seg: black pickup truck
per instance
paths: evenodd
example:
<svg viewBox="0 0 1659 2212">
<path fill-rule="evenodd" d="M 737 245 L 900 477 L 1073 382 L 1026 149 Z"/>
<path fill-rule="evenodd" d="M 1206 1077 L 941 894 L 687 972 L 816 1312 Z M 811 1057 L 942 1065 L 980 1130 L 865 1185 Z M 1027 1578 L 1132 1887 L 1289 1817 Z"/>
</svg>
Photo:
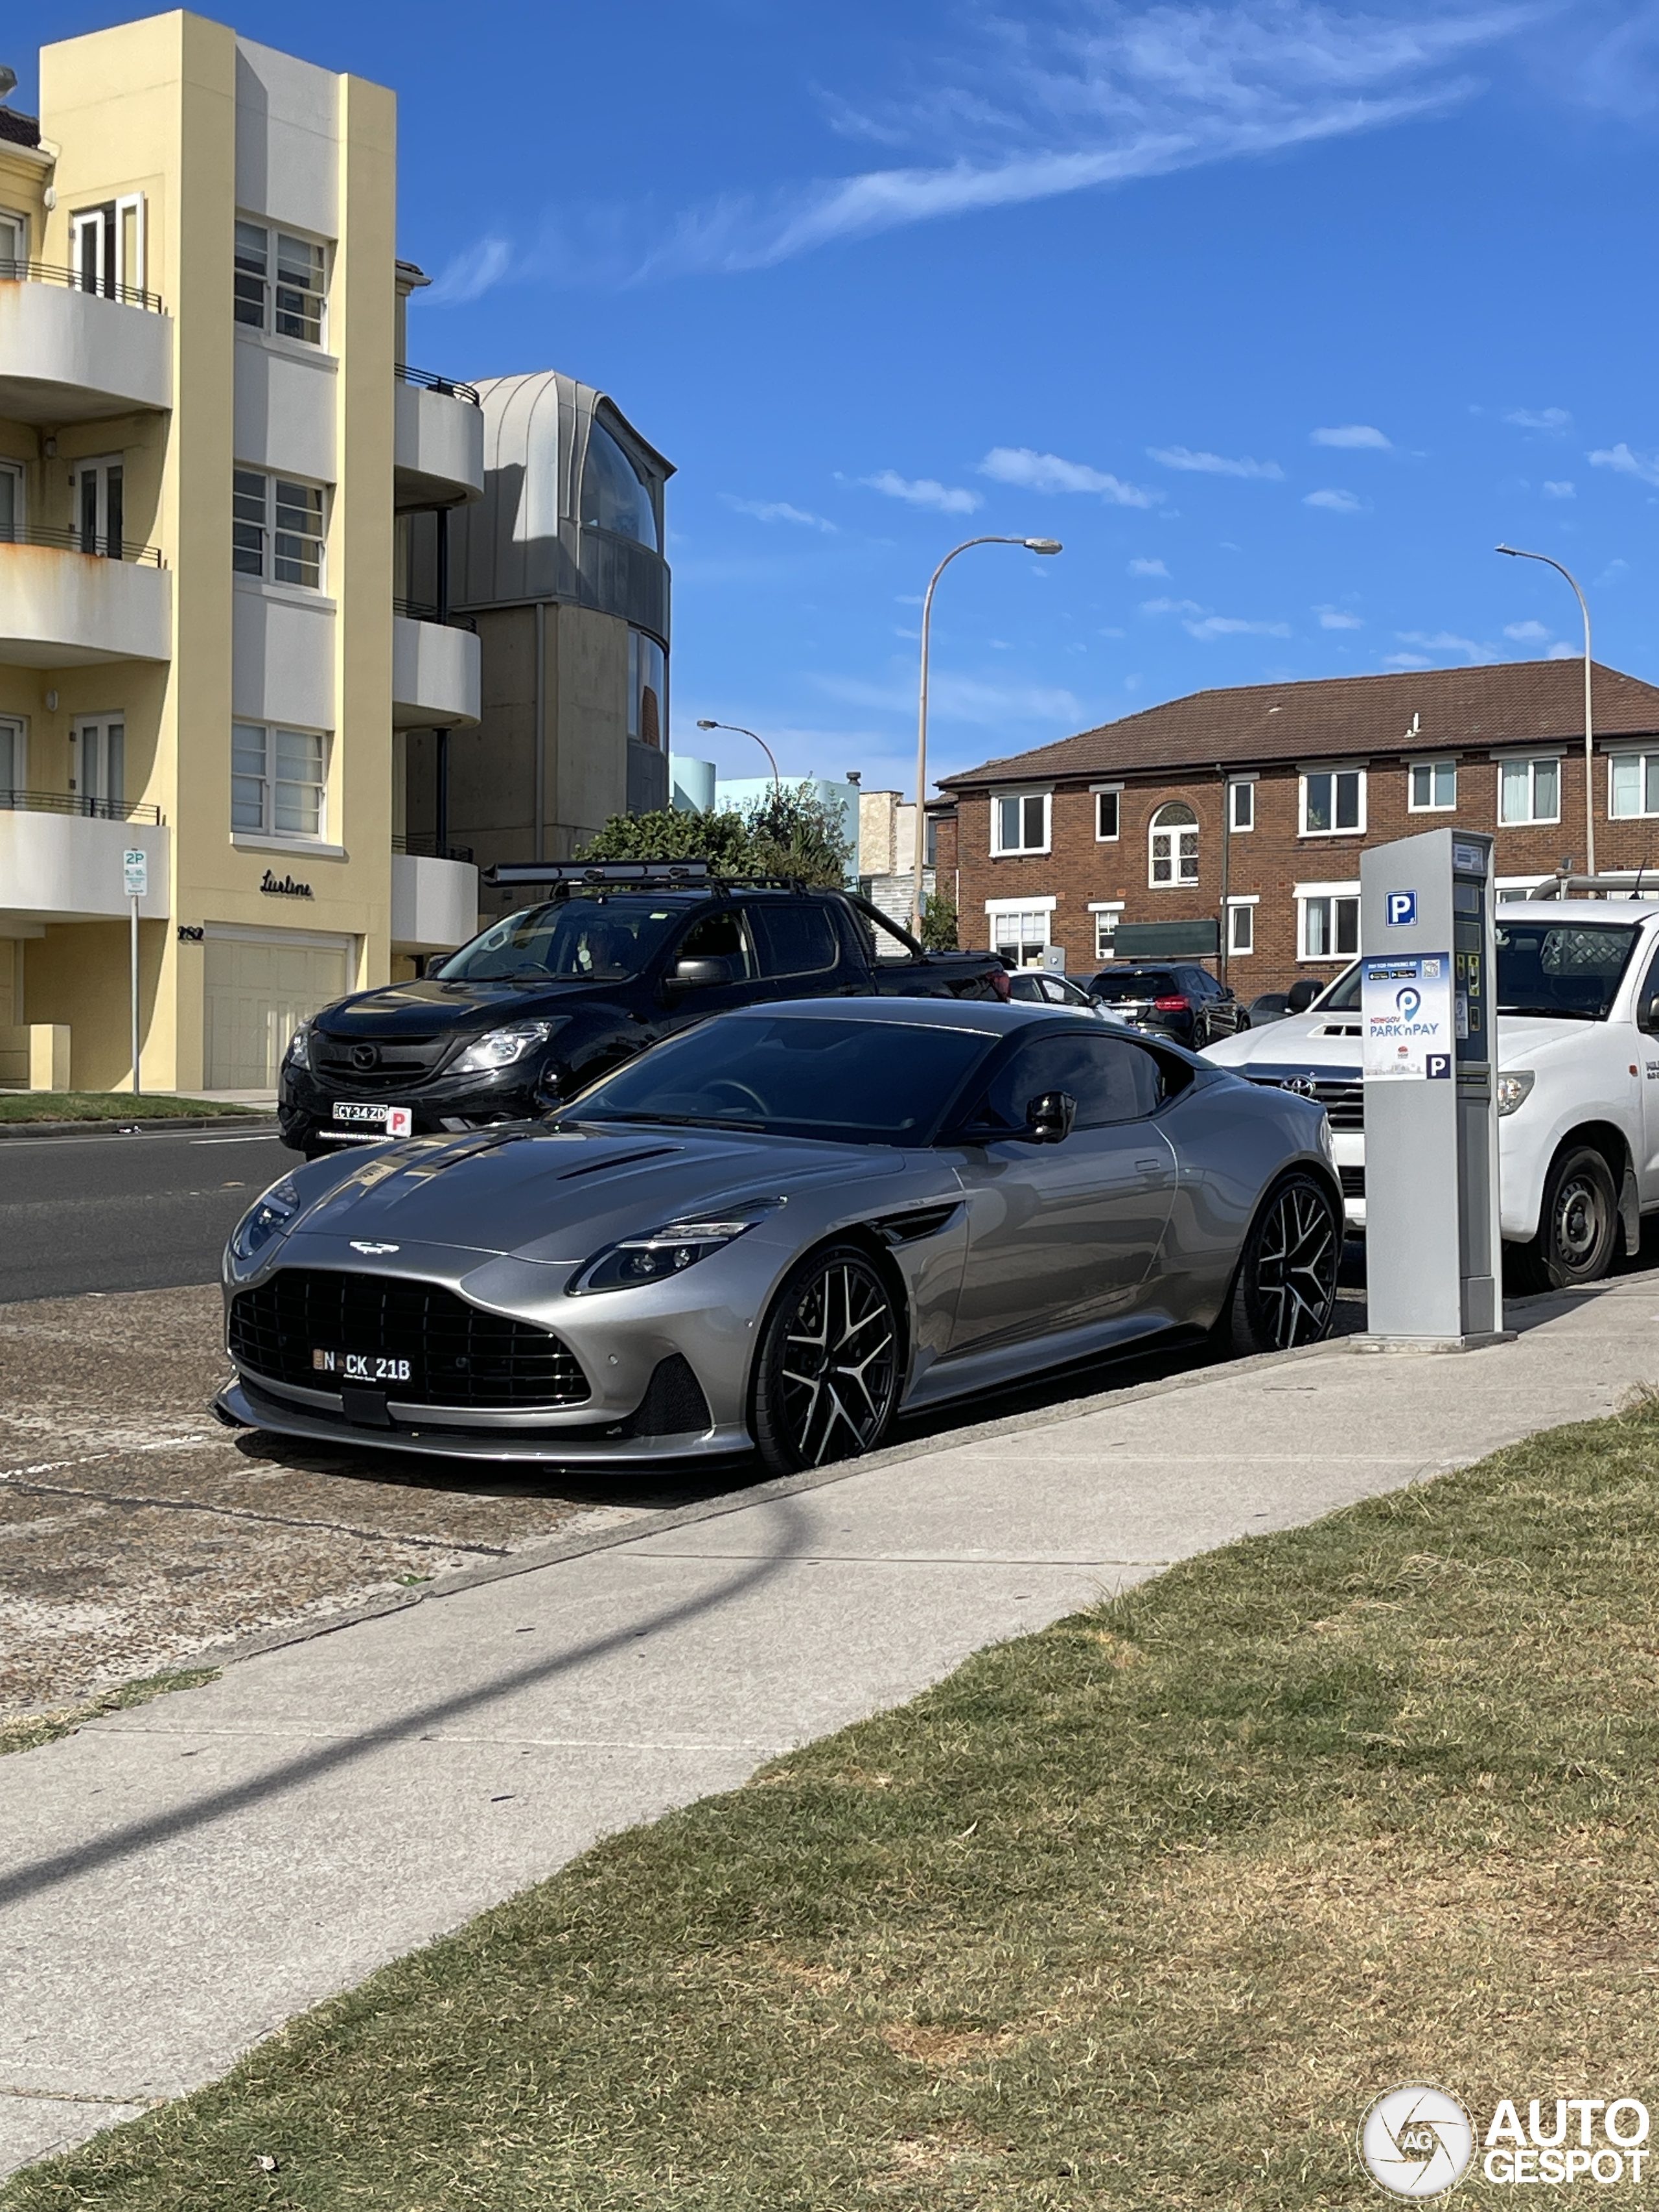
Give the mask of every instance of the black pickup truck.
<svg viewBox="0 0 1659 2212">
<path fill-rule="evenodd" d="M 497 922 L 423 978 L 353 995 L 327 1006 L 296 1031 L 280 1070 L 278 1114 L 283 1143 L 312 1157 L 335 1146 L 527 1119 L 550 1111 L 617 1065 L 686 1024 L 729 1008 L 793 998 L 879 994 L 1007 998 L 1009 978 L 994 953 L 927 953 L 871 904 L 852 894 L 770 882 L 714 880 L 701 864 L 605 863 L 501 866 L 495 881 L 533 884 L 551 895 Z"/>
</svg>

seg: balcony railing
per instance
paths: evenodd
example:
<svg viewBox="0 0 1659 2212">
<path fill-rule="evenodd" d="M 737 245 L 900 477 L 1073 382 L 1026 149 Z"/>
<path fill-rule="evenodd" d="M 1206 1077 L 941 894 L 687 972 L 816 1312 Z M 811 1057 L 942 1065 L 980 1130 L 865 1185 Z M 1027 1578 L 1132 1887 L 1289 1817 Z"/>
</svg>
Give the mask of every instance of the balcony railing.
<svg viewBox="0 0 1659 2212">
<path fill-rule="evenodd" d="M 53 793 L 0 788 L 0 811 L 16 811 L 75 816 L 88 818 L 161 825 L 163 818 L 159 808 L 153 805 L 134 804 L 70 793 Z"/>
<path fill-rule="evenodd" d="M 475 853 L 472 848 L 447 843 L 440 844 L 434 836 L 424 833 L 393 834 L 391 848 L 394 853 L 417 857 L 434 858 L 471 864 L 475 861 Z"/>
<path fill-rule="evenodd" d="M 477 621 L 471 617 L 442 611 L 434 604 L 394 598 L 393 613 L 409 619 L 453 628 L 477 634 Z"/>
<path fill-rule="evenodd" d="M 0 281 L 22 281 L 48 283 L 82 291 L 154 313 L 163 313 L 163 304 L 160 295 L 110 280 L 100 284 L 88 281 L 84 273 L 75 269 L 0 256 Z"/>
<path fill-rule="evenodd" d="M 470 385 L 403 363 L 394 365 L 394 377 L 400 382 L 442 395 L 453 397 L 475 405 L 482 404 L 477 389 Z M 0 264 L 0 273 L 3 273 L 3 264 Z"/>
<path fill-rule="evenodd" d="M 71 550 L 99 557 L 117 559 L 160 568 L 165 565 L 159 549 L 83 530 L 53 528 L 40 525 L 0 526 L 0 544 L 16 544 Z"/>
</svg>

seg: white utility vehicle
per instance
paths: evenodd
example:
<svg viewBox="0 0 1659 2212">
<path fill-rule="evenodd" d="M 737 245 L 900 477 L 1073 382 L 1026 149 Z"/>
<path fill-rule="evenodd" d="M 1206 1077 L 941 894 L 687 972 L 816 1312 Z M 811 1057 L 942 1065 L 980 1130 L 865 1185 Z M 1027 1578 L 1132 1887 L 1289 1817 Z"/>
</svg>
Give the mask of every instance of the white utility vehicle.
<svg viewBox="0 0 1659 2212">
<path fill-rule="evenodd" d="M 1534 896 L 1498 906 L 1496 996 L 1501 1230 L 1516 1284 L 1538 1290 L 1590 1283 L 1607 1272 L 1621 1224 L 1627 1253 L 1638 1249 L 1642 1214 L 1659 1210 L 1659 904 L 1629 897 Z M 1350 1224 L 1363 1229 L 1365 1217 L 1360 970 L 1356 962 L 1304 1014 L 1289 1016 L 1210 1046 L 1204 1055 L 1257 1082 L 1293 1088 L 1326 1105 Z"/>
</svg>

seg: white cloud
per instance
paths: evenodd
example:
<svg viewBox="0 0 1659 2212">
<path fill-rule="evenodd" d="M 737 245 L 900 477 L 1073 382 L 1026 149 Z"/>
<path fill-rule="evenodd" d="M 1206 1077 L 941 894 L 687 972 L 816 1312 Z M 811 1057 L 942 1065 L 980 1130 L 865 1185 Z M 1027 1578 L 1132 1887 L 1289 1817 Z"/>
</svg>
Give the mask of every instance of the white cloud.
<svg viewBox="0 0 1659 2212">
<path fill-rule="evenodd" d="M 1552 660 L 1578 659 L 1583 659 L 1582 649 L 1563 641 L 1557 641 L 1550 647 L 1546 658 Z"/>
<path fill-rule="evenodd" d="M 1331 448 L 1392 450 L 1391 441 L 1379 428 L 1370 425 L 1350 425 L 1316 428 L 1310 434 L 1310 441 L 1316 445 Z"/>
<path fill-rule="evenodd" d="M 723 501 L 735 511 L 765 523 L 782 521 L 834 534 L 836 526 L 826 519 L 784 501 L 766 501 L 744 499 L 723 492 L 720 495 Z"/>
<path fill-rule="evenodd" d="M 486 235 L 451 259 L 428 289 L 412 296 L 420 306 L 452 306 L 471 303 L 505 280 L 514 264 L 514 251 L 508 241 L 496 235 Z"/>
<path fill-rule="evenodd" d="M 1612 448 L 1592 451 L 1589 456 L 1592 466 L 1609 468 L 1617 472 L 1631 475 L 1649 484 L 1659 484 L 1659 459 L 1634 453 L 1626 442 L 1621 441 Z"/>
<path fill-rule="evenodd" d="M 1275 461 L 1259 462 L 1249 457 L 1231 459 L 1205 451 L 1194 451 L 1181 445 L 1164 448 L 1146 448 L 1150 458 L 1173 470 L 1250 479 L 1284 481 L 1284 471 Z"/>
<path fill-rule="evenodd" d="M 1166 597 L 1149 600 L 1140 603 L 1140 612 L 1148 615 L 1176 614 L 1195 616 L 1201 616 L 1205 611 L 1198 603 L 1185 599 L 1178 600 Z"/>
<path fill-rule="evenodd" d="M 1332 631 L 1346 631 L 1355 630 L 1364 626 L 1363 619 L 1353 613 L 1328 605 L 1322 605 L 1316 609 L 1322 629 Z"/>
<path fill-rule="evenodd" d="M 934 479 L 908 480 L 890 469 L 857 480 L 862 484 L 895 499 L 949 514 L 968 514 L 975 511 L 984 503 L 980 495 L 966 488 L 949 487 Z"/>
<path fill-rule="evenodd" d="M 1494 647 L 1443 629 L 1438 633 L 1401 632 L 1395 633 L 1402 643 L 1423 647 L 1432 653 L 1462 652 L 1467 653 L 1473 662 L 1494 657 Z"/>
<path fill-rule="evenodd" d="M 1384 657 L 1383 665 L 1403 670 L 1420 669 L 1431 665 L 1431 662 L 1423 656 L 1410 653 L 1401 653 Z"/>
<path fill-rule="evenodd" d="M 1545 625 L 1534 620 L 1526 621 L 1504 626 L 1504 636 L 1518 642 L 1528 642 L 1541 641 L 1550 635 L 1550 631 Z"/>
<path fill-rule="evenodd" d="M 1545 495 L 1554 499 L 1569 500 L 1576 497 L 1576 488 L 1572 480 L 1546 480 L 1543 483 L 1542 489 Z"/>
<path fill-rule="evenodd" d="M 1563 434 L 1571 428 L 1572 418 L 1566 410 L 1553 407 L 1540 410 L 1520 409 L 1507 410 L 1503 418 L 1506 423 L 1528 430 L 1559 435 Z"/>
<path fill-rule="evenodd" d="M 1169 578 L 1170 572 L 1162 558 L 1148 558 L 1138 556 L 1130 560 L 1127 572 L 1132 575 Z"/>
<path fill-rule="evenodd" d="M 1199 620 L 1187 620 L 1183 625 L 1191 635 L 1200 641 L 1208 641 L 1218 637 L 1235 635 L 1255 635 L 1287 638 L 1292 634 L 1290 626 L 1285 623 L 1253 620 L 1212 615 Z"/>
<path fill-rule="evenodd" d="M 1342 514 L 1357 514 L 1365 511 L 1365 502 L 1350 490 L 1325 487 L 1304 495 L 1304 503 L 1311 507 Z"/>
<path fill-rule="evenodd" d="M 1061 723 L 1071 728 L 1084 726 L 1084 709 L 1073 693 L 1055 686 L 996 684 L 946 672 L 934 675 L 930 681 L 929 711 L 943 719 L 993 726 L 1003 722 Z M 858 678 L 820 674 L 811 680 L 828 695 L 851 705 L 914 715 L 915 698 L 914 678 L 888 686 Z"/>
<path fill-rule="evenodd" d="M 1043 493 L 1090 493 L 1101 495 L 1109 504 L 1144 508 L 1152 506 L 1164 496 L 1159 491 L 1141 489 L 1088 465 L 1031 449 L 1000 447 L 991 449 L 977 465 L 979 472 L 999 482 Z"/>
</svg>

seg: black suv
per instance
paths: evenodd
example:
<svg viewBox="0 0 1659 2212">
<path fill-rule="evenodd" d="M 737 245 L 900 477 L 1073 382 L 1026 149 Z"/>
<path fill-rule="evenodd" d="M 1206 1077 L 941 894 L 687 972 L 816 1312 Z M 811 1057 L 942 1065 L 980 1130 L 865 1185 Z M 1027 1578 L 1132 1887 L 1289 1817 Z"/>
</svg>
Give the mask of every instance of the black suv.
<svg viewBox="0 0 1659 2212">
<path fill-rule="evenodd" d="M 1087 986 L 1090 994 L 1118 1016 L 1145 1030 L 1165 1035 L 1191 1049 L 1198 1051 L 1220 1037 L 1249 1028 L 1249 1017 L 1231 991 L 1201 967 L 1191 964 L 1125 964 L 1109 967 L 1096 974 Z"/>
<path fill-rule="evenodd" d="M 551 888 L 552 896 L 497 922 L 423 978 L 356 994 L 326 1007 L 296 1030 L 281 1068 L 277 1109 L 283 1143 L 310 1156 L 339 1145 L 484 1126 L 542 1115 L 660 1038 L 710 1014 L 765 1000 L 876 994 L 1007 998 L 1008 977 L 994 953 L 930 954 L 872 905 L 852 894 L 778 884 L 714 881 L 701 864 L 611 863 L 502 866 L 492 880 Z"/>
</svg>

